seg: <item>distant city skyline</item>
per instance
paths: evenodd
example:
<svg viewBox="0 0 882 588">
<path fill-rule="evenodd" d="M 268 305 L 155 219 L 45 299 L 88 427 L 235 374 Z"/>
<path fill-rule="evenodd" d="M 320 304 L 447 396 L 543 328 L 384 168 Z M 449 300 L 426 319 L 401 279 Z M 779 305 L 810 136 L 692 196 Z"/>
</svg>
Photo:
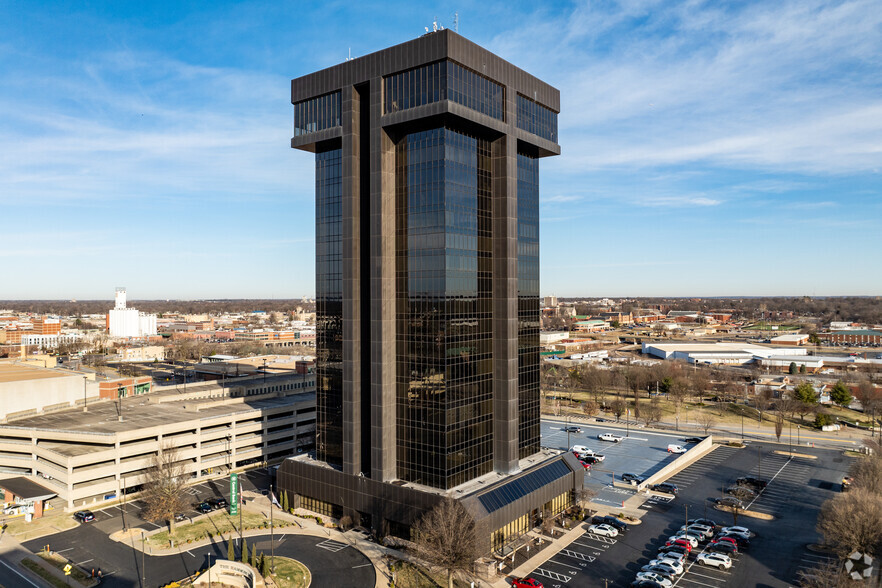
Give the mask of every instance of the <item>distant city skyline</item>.
<svg viewBox="0 0 882 588">
<path fill-rule="evenodd" d="M 673 2 L 578 3 L 476 2 L 408 3 L 220 2 L 207 5 L 38 2 L 0 6 L 4 34 L 0 46 L 0 149 L 0 201 L 4 231 L 0 259 L 0 299 L 112 299 L 115 286 L 125 286 L 132 300 L 314 297 L 314 179 L 312 162 L 289 149 L 293 130 L 289 80 L 304 74 L 417 37 L 435 19 L 448 28 L 459 11 L 459 33 L 561 90 L 560 156 L 544 162 L 540 174 L 541 294 L 563 297 L 706 297 L 784 295 L 882 295 L 882 149 L 882 14 L 877 0 L 830 2 L 808 0 L 777 3 L 749 2 L 726 5 Z"/>
</svg>

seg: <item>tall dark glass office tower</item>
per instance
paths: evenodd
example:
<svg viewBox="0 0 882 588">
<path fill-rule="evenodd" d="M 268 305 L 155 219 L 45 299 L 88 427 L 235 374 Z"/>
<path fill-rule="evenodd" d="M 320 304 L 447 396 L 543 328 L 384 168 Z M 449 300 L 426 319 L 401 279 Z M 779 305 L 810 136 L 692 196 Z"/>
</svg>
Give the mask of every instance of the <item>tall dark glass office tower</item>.
<svg viewBox="0 0 882 588">
<path fill-rule="evenodd" d="M 507 476 L 522 471 L 521 460 L 539 452 L 539 159 L 561 153 L 556 138 L 559 91 L 453 32 L 444 30 L 293 80 L 294 128 L 292 147 L 315 153 L 316 209 L 317 386 L 316 458 L 342 473 L 379 482 L 409 483 L 445 491 L 491 472 Z"/>
</svg>

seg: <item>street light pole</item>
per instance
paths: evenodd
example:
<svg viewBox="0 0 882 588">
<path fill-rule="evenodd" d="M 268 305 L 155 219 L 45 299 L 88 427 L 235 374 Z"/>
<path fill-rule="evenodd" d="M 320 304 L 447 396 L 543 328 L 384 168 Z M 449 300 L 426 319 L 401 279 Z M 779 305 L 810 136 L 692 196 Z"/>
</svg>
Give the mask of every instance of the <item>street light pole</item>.
<svg viewBox="0 0 882 588">
<path fill-rule="evenodd" d="M 84 412 L 88 412 L 87 403 L 87 377 L 83 375 L 84 387 Z"/>
<path fill-rule="evenodd" d="M 270 491 L 269 493 L 270 503 L 270 512 L 271 546 L 271 573 L 275 572 L 274 571 L 274 535 L 273 512 L 273 504 L 274 496 L 272 483 L 269 487 Z"/>
<path fill-rule="evenodd" d="M 142 583 L 146 588 L 146 579 L 145 556 L 145 537 L 143 531 L 141 535 L 142 543 Z"/>
</svg>

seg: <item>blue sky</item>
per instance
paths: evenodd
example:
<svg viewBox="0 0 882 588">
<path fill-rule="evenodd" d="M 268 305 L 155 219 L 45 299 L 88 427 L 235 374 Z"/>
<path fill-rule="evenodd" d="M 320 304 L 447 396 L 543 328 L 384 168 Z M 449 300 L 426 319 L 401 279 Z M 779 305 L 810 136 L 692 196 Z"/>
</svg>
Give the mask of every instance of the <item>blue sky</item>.
<svg viewBox="0 0 882 588">
<path fill-rule="evenodd" d="M 882 295 L 882 6 L 881 0 L 764 2 L 639 1 L 557 2 L 162 2 L 8 1 L 0 4 L 0 164 L 0 298 L 112 298 L 114 286 L 127 286 L 130 298 L 300 297 L 314 292 L 314 188 L 312 156 L 291 149 L 290 79 L 359 56 L 417 37 L 435 17 L 448 28 L 458 10 L 461 34 L 561 89 L 560 156 L 541 161 L 542 293 L 574 296 Z"/>
</svg>

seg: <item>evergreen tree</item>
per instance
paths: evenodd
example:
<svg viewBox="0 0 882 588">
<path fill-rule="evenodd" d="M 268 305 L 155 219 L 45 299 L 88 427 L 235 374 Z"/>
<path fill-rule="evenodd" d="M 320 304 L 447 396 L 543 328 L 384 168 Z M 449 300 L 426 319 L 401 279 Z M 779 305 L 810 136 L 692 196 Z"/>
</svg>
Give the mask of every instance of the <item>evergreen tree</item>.
<svg viewBox="0 0 882 588">
<path fill-rule="evenodd" d="M 258 568 L 262 576 L 267 577 L 269 573 L 267 561 L 263 552 L 261 552 L 259 560 L 259 566 Z"/>
<path fill-rule="evenodd" d="M 248 549 L 246 540 L 243 536 L 240 555 L 240 559 L 241 563 L 248 563 Z"/>
<path fill-rule="evenodd" d="M 228 545 L 227 558 L 230 561 L 235 561 L 235 551 L 233 539 L 232 534 L 229 539 Z"/>
<path fill-rule="evenodd" d="M 251 549 L 250 562 L 249 562 L 251 566 L 256 568 L 258 563 L 258 561 L 256 549 L 256 544 L 253 544 Z"/>
<path fill-rule="evenodd" d="M 281 507 L 283 511 L 287 512 L 289 509 L 288 498 L 287 491 L 283 491 L 281 499 Z"/>
<path fill-rule="evenodd" d="M 830 398 L 834 403 L 843 407 L 847 407 L 853 400 L 848 387 L 840 380 L 831 388 L 830 394 Z"/>
<path fill-rule="evenodd" d="M 795 362 L 791 362 L 788 371 L 789 375 L 793 375 L 797 374 L 798 370 L 797 366 Z"/>
</svg>

